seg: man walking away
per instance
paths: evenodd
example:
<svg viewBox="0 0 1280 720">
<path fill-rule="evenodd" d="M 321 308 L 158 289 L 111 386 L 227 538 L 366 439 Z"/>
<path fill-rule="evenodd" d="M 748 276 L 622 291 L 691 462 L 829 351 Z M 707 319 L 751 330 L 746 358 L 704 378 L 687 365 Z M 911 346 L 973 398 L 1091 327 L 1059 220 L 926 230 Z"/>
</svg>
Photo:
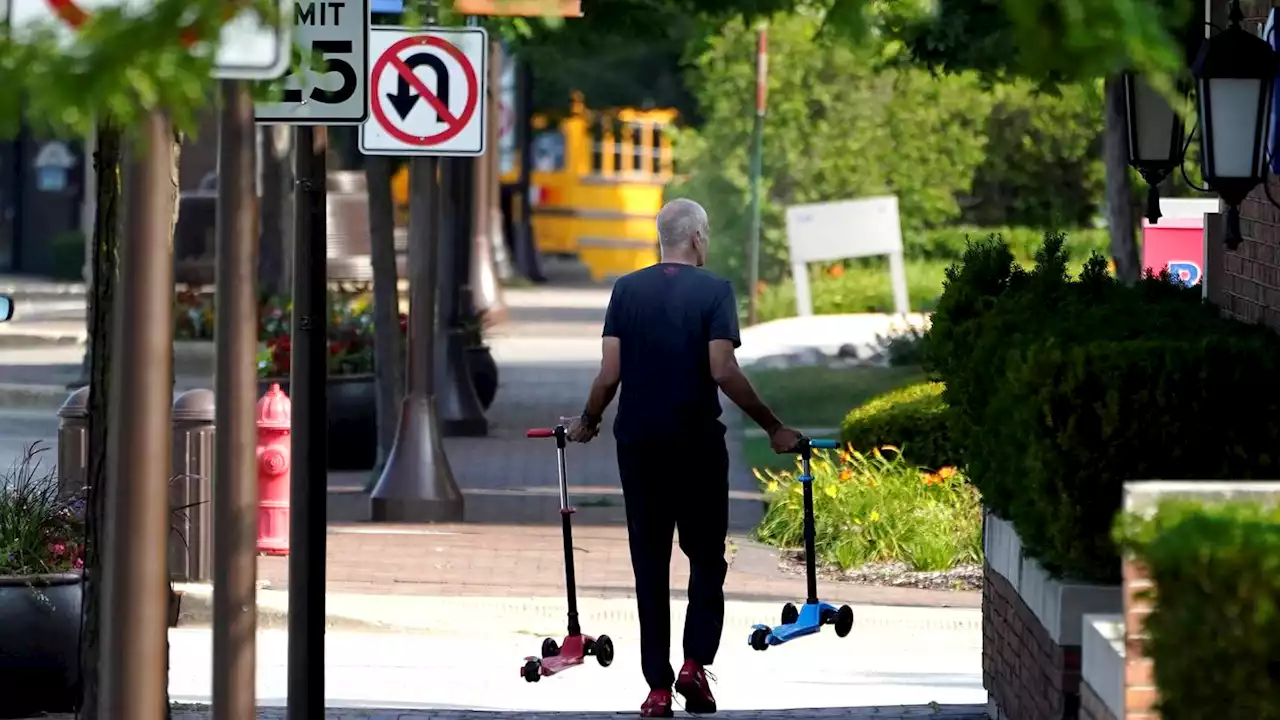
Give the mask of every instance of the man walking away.
<svg viewBox="0 0 1280 720">
<path fill-rule="evenodd" d="M 713 662 L 720 642 L 724 615 L 725 546 L 728 520 L 728 457 L 717 389 L 723 392 L 768 434 L 775 452 L 790 452 L 798 444 L 799 433 L 784 426 L 760 399 L 737 364 L 734 351 L 740 344 L 736 302 L 730 283 L 702 269 L 707 254 L 709 229 L 706 211 L 694 201 L 677 198 L 663 207 L 656 218 L 662 257 L 659 264 L 628 274 L 615 283 L 604 323 L 601 366 L 582 415 L 570 428 L 569 439 L 586 443 L 598 434 L 602 415 L 621 384 L 621 397 L 614 431 L 626 512 L 641 632 L 641 663 L 651 691 L 640 709 L 641 717 L 672 717 L 672 688 L 683 696 L 686 711 L 703 715 L 717 710 L 705 668 Z M 673 534 L 678 527 L 680 548 L 688 558 L 691 569 L 683 640 L 685 661 L 677 676 L 670 665 L 670 565 Z"/>
</svg>

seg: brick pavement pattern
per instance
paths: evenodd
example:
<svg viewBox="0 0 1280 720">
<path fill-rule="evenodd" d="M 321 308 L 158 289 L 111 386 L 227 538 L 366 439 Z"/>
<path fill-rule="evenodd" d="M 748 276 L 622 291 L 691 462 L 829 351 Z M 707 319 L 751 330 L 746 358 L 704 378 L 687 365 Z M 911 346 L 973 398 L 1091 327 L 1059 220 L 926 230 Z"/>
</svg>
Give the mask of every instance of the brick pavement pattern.
<svg viewBox="0 0 1280 720">
<path fill-rule="evenodd" d="M 913 706 L 848 708 L 831 708 L 761 711 L 729 711 L 718 713 L 713 717 L 729 720 L 903 720 L 928 717 L 943 720 L 988 720 L 985 709 L 978 706 L 924 706 Z M 636 713 L 622 712 L 508 712 L 441 710 L 423 710 L 331 709 L 325 714 L 328 720 L 617 720 L 636 718 Z M 206 710 L 173 712 L 173 720 L 204 720 L 210 716 Z M 258 720 L 285 720 L 286 716 L 283 708 L 259 709 Z M 678 716 L 692 716 L 679 711 Z"/>
<path fill-rule="evenodd" d="M 563 547 L 559 528 L 550 526 L 508 526 L 470 524 L 425 526 L 377 526 L 377 533 L 367 526 L 332 527 L 328 537 L 327 590 L 339 593 L 473 596 L 496 597 L 554 597 L 563 594 Z M 625 527 L 587 526 L 575 529 L 574 544 L 579 597 L 632 597 L 634 585 Z M 803 577 L 778 570 L 776 551 L 740 539 L 729 548 L 730 566 L 725 588 L 729 599 L 756 600 L 795 600 L 803 590 Z M 819 586 L 825 598 L 855 604 L 967 607 L 980 607 L 981 595 L 975 592 L 956 592 L 824 582 Z M 274 590 L 287 588 L 287 557 L 260 557 L 259 582 Z M 688 584 L 688 563 L 677 547 L 673 548 L 672 589 L 680 591 Z"/>
</svg>

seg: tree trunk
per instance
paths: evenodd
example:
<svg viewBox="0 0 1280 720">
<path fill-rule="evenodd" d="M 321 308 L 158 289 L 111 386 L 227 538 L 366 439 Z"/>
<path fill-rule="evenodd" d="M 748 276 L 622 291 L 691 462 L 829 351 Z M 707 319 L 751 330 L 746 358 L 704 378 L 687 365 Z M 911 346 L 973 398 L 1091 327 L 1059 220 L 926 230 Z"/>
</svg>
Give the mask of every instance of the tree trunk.
<svg viewBox="0 0 1280 720">
<path fill-rule="evenodd" d="M 91 257 L 93 281 L 89 305 L 90 391 L 88 406 L 88 449 L 85 558 L 84 617 L 81 654 L 83 693 L 80 715 L 81 720 L 98 720 L 98 644 L 100 624 L 99 599 L 101 572 L 99 549 L 102 536 L 100 523 L 105 507 L 105 481 L 107 474 L 107 441 L 108 395 L 111 363 L 112 314 L 114 295 L 119 278 L 119 250 L 122 227 L 121 199 L 122 193 L 122 141 L 120 128 L 109 118 L 99 122 L 97 129 L 97 147 L 93 157 L 96 179 L 96 200 Z"/>
<path fill-rule="evenodd" d="M 399 319 L 398 280 L 394 242 L 394 210 L 391 185 L 392 161 L 385 156 L 370 156 L 366 158 L 367 189 L 368 187 L 371 260 L 373 274 L 375 375 L 377 403 L 377 420 L 379 449 L 377 466 L 379 470 L 384 466 L 394 444 L 401 402 L 405 391 L 404 368 L 405 351 Z"/>
<path fill-rule="evenodd" d="M 88 427 L 88 451 L 85 556 L 84 618 L 81 642 L 82 700 L 79 715 L 80 720 L 98 720 L 98 644 L 101 625 L 100 594 L 103 571 L 99 551 L 102 538 L 101 520 L 105 512 L 108 443 L 107 438 L 108 399 L 112 362 L 114 295 L 119 279 L 119 255 L 122 232 L 122 135 L 119 127 L 109 119 L 99 122 L 97 130 L 97 149 L 94 155 L 96 182 L 96 206 L 91 257 L 93 282 L 89 306 L 90 384 Z M 181 135 L 175 132 L 174 140 L 171 199 L 173 214 L 170 235 L 177 220 L 179 205 L 179 166 Z M 169 706 L 167 688 L 165 702 Z"/>
<path fill-rule="evenodd" d="M 168 236 L 171 258 L 173 254 L 173 240 L 180 212 L 180 163 L 183 137 L 180 131 L 174 130 L 170 172 L 171 184 L 169 191 L 171 194 L 172 212 Z M 166 681 L 165 688 L 165 709 L 167 718 L 172 718 L 172 706 Z M 171 359 L 172 382 L 170 386 L 176 388 L 177 365 L 176 356 Z M 166 670 L 170 670 L 171 646 L 166 633 Z M 173 327 L 169 327 L 168 331 L 170 339 L 171 354 L 173 351 Z M 172 581 L 169 589 L 172 596 Z M 166 498 L 170 496 L 166 490 Z"/>
<path fill-rule="evenodd" d="M 1142 276 L 1142 267 L 1136 239 L 1137 214 L 1133 199 L 1128 160 L 1128 142 L 1126 132 L 1125 99 L 1123 84 L 1119 76 L 1109 76 L 1104 84 L 1105 106 L 1104 160 L 1106 199 L 1111 252 L 1117 278 L 1126 283 L 1136 282 Z"/>
</svg>

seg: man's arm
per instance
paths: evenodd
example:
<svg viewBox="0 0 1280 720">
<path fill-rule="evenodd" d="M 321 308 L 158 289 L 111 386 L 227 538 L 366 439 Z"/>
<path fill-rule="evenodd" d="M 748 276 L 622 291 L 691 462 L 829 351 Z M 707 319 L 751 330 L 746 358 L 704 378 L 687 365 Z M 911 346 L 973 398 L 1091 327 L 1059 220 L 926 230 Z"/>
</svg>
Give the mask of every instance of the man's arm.
<svg viewBox="0 0 1280 720">
<path fill-rule="evenodd" d="M 712 339 L 709 348 L 711 374 L 713 379 L 723 392 L 767 434 L 772 435 L 784 427 L 781 422 L 760 398 L 736 361 L 733 341 L 724 339 Z"/>
<path fill-rule="evenodd" d="M 741 344 L 736 303 L 731 285 L 726 282 L 712 307 L 709 319 L 709 359 L 712 378 L 726 395 L 768 434 L 772 435 L 783 427 L 782 423 L 764 403 L 758 395 L 736 361 L 735 348 Z"/>
<path fill-rule="evenodd" d="M 592 384 L 584 411 L 585 418 L 593 425 L 599 425 L 604 412 L 615 396 L 620 380 L 620 338 L 606 335 L 602 342 L 602 360 L 600 370 Z"/>
</svg>

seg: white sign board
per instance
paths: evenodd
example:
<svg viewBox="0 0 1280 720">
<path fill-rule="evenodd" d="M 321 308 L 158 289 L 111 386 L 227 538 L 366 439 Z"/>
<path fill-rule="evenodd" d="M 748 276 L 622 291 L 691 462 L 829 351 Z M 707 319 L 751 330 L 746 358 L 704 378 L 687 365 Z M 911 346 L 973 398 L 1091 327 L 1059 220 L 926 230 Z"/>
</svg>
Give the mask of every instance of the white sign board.
<svg viewBox="0 0 1280 720">
<path fill-rule="evenodd" d="M 368 43 L 371 66 L 367 84 L 370 95 L 370 116 L 360 127 L 359 146 L 365 155 L 430 156 L 479 156 L 485 152 L 488 35 L 481 27 L 416 29 L 397 27 L 371 26 Z"/>
<path fill-rule="evenodd" d="M 808 316 L 813 314 L 807 264 L 811 262 L 821 262 L 871 256 L 888 255 L 896 313 L 904 315 L 909 312 L 909 306 L 897 199 L 894 195 L 853 200 L 788 206 L 786 213 L 787 232 L 796 298 L 798 316 Z"/>
<path fill-rule="evenodd" d="M 499 132 L 498 141 L 499 163 L 499 174 L 505 176 L 515 170 L 515 157 L 517 138 L 516 120 L 517 106 L 517 58 L 504 49 L 500 74 L 498 100 L 498 114 Z"/>
<path fill-rule="evenodd" d="M 215 60 L 214 77 L 225 79 L 270 80 L 280 77 L 289 67 L 289 27 L 276 29 L 262 22 L 255 12 L 244 11 L 225 23 L 221 32 Z M 68 48 L 74 48 L 75 30 L 90 19 L 95 10 L 110 7 L 120 7 L 139 15 L 146 14 L 150 4 L 147 0 L 9 0 L 9 16 L 11 31 L 20 40 L 23 30 L 41 26 L 53 26 L 64 39 Z M 292 0 L 281 0 L 279 5 L 282 18 L 292 8 Z"/>
<path fill-rule="evenodd" d="M 310 70 L 286 76 L 284 93 L 280 102 L 256 104 L 255 117 L 259 123 L 313 125 L 357 125 L 367 119 L 369 97 L 365 84 L 368 73 L 367 39 L 370 15 L 367 0 L 297 0 L 294 4 L 293 41 L 304 55 L 314 58 Z"/>
</svg>

